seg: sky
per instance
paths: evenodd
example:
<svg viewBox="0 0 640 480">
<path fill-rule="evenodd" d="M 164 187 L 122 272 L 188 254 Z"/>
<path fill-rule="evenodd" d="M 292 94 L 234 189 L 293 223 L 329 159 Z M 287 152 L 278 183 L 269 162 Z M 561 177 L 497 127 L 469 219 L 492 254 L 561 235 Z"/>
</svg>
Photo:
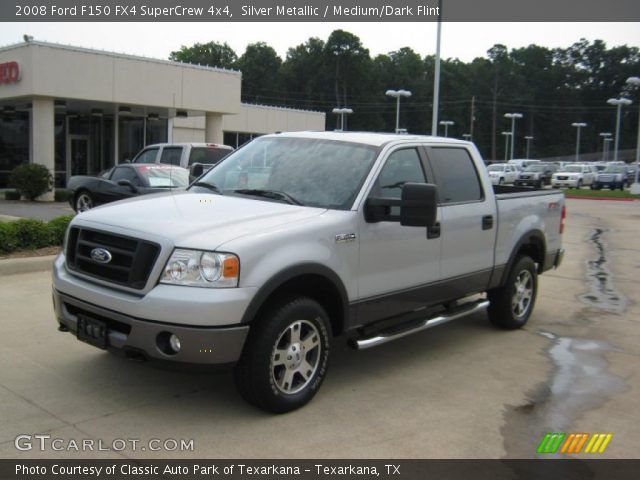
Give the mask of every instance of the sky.
<svg viewBox="0 0 640 480">
<path fill-rule="evenodd" d="M 306 41 L 312 35 L 325 40 L 334 29 L 346 30 L 358 36 L 373 56 L 409 46 L 423 56 L 435 54 L 436 36 L 436 24 L 432 22 L 418 23 L 240 23 L 4 23 L 0 24 L 0 46 L 21 42 L 25 33 L 38 40 L 163 59 L 167 59 L 171 51 L 178 50 L 181 46 L 212 41 L 227 42 L 240 57 L 247 44 L 263 41 L 272 46 L 284 60 L 288 48 Z M 499 42 L 511 49 L 535 44 L 548 47 L 567 47 L 583 38 L 590 40 L 601 39 L 610 47 L 624 45 L 640 47 L 640 23 L 453 23 L 443 23 L 441 58 L 456 58 L 466 61 L 485 56 L 488 49 Z"/>
</svg>

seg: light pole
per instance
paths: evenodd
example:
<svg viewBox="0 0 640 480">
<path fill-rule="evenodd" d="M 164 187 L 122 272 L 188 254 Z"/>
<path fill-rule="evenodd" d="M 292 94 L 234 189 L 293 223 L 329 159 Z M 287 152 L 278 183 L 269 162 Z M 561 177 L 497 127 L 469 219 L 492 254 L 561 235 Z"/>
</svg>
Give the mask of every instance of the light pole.
<svg viewBox="0 0 640 480">
<path fill-rule="evenodd" d="M 402 90 L 388 90 L 384 93 L 388 96 L 396 98 L 397 105 L 396 106 L 396 121 L 395 132 L 398 133 L 399 131 L 399 126 L 400 104 L 400 97 L 409 97 L 413 94 L 409 91 L 401 89 Z"/>
<path fill-rule="evenodd" d="M 535 138 L 532 136 L 525 136 L 526 144 L 526 159 L 529 159 L 530 151 L 530 145 L 531 141 Z"/>
<path fill-rule="evenodd" d="M 608 162 L 609 157 L 610 147 L 610 143 L 614 140 L 611 138 L 607 138 L 605 139 L 606 147 L 606 158 Z"/>
<path fill-rule="evenodd" d="M 614 161 L 618 160 L 619 139 L 620 133 L 621 111 L 622 106 L 627 106 L 631 105 L 632 101 L 626 98 L 611 98 L 607 100 L 608 105 L 609 104 L 617 107 L 616 126 L 615 140 L 614 147 Z"/>
<path fill-rule="evenodd" d="M 513 159 L 514 157 L 514 149 L 515 127 L 515 120 L 523 117 L 524 116 L 520 113 L 508 113 L 504 114 L 505 119 L 506 118 L 510 118 L 511 120 L 511 157 L 509 158 Z"/>
<path fill-rule="evenodd" d="M 636 169 L 635 180 L 631 187 L 631 194 L 640 194 L 640 108 L 639 108 L 638 131 L 638 135 L 636 149 Z M 636 87 L 640 87 L 640 77 L 629 77 L 626 81 L 627 84 L 632 85 Z"/>
<path fill-rule="evenodd" d="M 607 152 L 608 142 L 612 140 L 608 137 L 611 137 L 611 133 L 607 132 L 602 132 L 598 134 L 600 135 L 599 136 L 603 138 L 603 143 L 602 162 L 606 162 L 608 158 Z"/>
<path fill-rule="evenodd" d="M 577 128 L 576 149 L 576 163 L 579 163 L 580 141 L 580 136 L 581 128 L 586 127 L 588 123 L 580 122 L 575 122 L 571 124 L 571 126 Z"/>
<path fill-rule="evenodd" d="M 464 140 L 468 141 L 472 141 L 471 140 L 472 137 L 470 133 L 464 133 L 462 136 Z"/>
<path fill-rule="evenodd" d="M 452 121 L 447 120 L 443 120 L 439 122 L 440 125 L 444 125 L 445 129 L 445 137 L 448 137 L 448 127 L 454 125 L 454 122 Z"/>
<path fill-rule="evenodd" d="M 508 159 L 509 145 L 509 137 L 513 135 L 512 134 L 510 131 L 504 131 L 503 130 L 502 135 L 505 136 L 505 163 Z"/>
<path fill-rule="evenodd" d="M 339 114 L 341 119 L 340 126 L 340 131 L 344 131 L 344 118 L 345 114 L 350 114 L 354 111 L 350 108 L 343 107 L 341 108 L 337 107 L 332 110 L 332 113 L 337 114 Z"/>
</svg>

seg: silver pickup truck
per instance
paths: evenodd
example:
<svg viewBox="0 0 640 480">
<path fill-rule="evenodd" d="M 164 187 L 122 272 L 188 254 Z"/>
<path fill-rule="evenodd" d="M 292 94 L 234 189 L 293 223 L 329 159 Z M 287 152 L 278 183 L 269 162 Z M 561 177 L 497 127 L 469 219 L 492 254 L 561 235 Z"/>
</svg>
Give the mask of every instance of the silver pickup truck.
<svg viewBox="0 0 640 480">
<path fill-rule="evenodd" d="M 306 404 L 317 392 L 327 372 L 333 337 L 344 336 L 355 349 L 369 348 L 484 309 L 492 324 L 510 330 L 524 326 L 533 311 L 539 274 L 560 264 L 563 254 L 561 242 L 565 211 L 563 194 L 553 190 L 492 186 L 481 158 L 473 143 L 436 137 L 334 132 L 265 135 L 234 152 L 181 193 L 151 195 L 90 210 L 75 217 L 67 232 L 64 249 L 56 259 L 53 272 L 53 299 L 59 330 L 72 332 L 79 340 L 135 359 L 162 360 L 188 365 L 233 364 L 237 387 L 246 401 L 271 412 L 286 412 Z"/>
</svg>

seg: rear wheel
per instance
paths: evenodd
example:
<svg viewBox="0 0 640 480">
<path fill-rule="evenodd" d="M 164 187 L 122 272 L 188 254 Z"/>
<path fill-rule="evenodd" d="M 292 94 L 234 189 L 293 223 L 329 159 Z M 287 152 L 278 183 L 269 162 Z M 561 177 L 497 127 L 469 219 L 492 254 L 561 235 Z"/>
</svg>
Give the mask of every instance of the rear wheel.
<svg viewBox="0 0 640 480">
<path fill-rule="evenodd" d="M 518 256 L 515 261 L 504 286 L 488 291 L 488 297 L 490 304 L 488 310 L 489 319 L 495 326 L 505 329 L 517 329 L 525 325 L 531 315 L 537 294 L 537 274 L 535 262 L 529 256 Z"/>
<path fill-rule="evenodd" d="M 94 207 L 93 199 L 90 193 L 86 190 L 82 190 L 76 195 L 74 203 L 74 208 L 77 213 L 83 212 L 90 209 Z"/>
<path fill-rule="evenodd" d="M 330 336 L 329 318 L 322 306 L 312 299 L 305 297 L 293 297 L 277 303 L 252 325 L 242 356 L 234 371 L 236 385 L 243 398 L 250 403 L 264 410 L 275 413 L 284 413 L 301 407 L 310 401 L 319 389 L 326 373 L 329 356 Z"/>
</svg>

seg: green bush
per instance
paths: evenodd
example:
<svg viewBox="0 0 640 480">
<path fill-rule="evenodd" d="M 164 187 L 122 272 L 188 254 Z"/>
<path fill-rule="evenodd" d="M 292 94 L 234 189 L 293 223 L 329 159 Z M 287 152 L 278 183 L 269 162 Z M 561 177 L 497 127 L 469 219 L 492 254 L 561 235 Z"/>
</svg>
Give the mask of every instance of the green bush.
<svg viewBox="0 0 640 480">
<path fill-rule="evenodd" d="M 13 169 L 10 176 L 9 184 L 17 190 L 23 196 L 30 200 L 34 200 L 39 196 L 51 190 L 53 185 L 53 179 L 51 173 L 45 166 L 38 164 L 22 164 Z"/>
<path fill-rule="evenodd" d="M 18 248 L 18 244 L 14 226 L 13 227 L 13 222 L 9 222 L 5 223 L 0 222 L 0 253 L 8 253 L 13 251 Z"/>
<path fill-rule="evenodd" d="M 5 200 L 20 200 L 21 196 L 19 192 L 15 190 L 8 190 L 6 191 L 5 192 Z"/>
<path fill-rule="evenodd" d="M 70 190 L 64 189 L 56 189 L 54 193 L 54 200 L 57 202 L 68 202 L 69 198 L 71 194 Z"/>
<path fill-rule="evenodd" d="M 55 218 L 48 222 L 31 219 L 22 219 L 4 223 L 0 223 L 0 253 L 9 253 L 17 250 L 42 248 L 49 246 L 62 246 L 66 230 L 69 223 L 74 215 L 68 215 Z"/>
<path fill-rule="evenodd" d="M 64 240 L 64 236 L 69 223 L 73 219 L 73 215 L 67 215 L 58 217 L 49 221 L 47 225 L 50 231 L 52 245 L 62 245 Z"/>
</svg>

